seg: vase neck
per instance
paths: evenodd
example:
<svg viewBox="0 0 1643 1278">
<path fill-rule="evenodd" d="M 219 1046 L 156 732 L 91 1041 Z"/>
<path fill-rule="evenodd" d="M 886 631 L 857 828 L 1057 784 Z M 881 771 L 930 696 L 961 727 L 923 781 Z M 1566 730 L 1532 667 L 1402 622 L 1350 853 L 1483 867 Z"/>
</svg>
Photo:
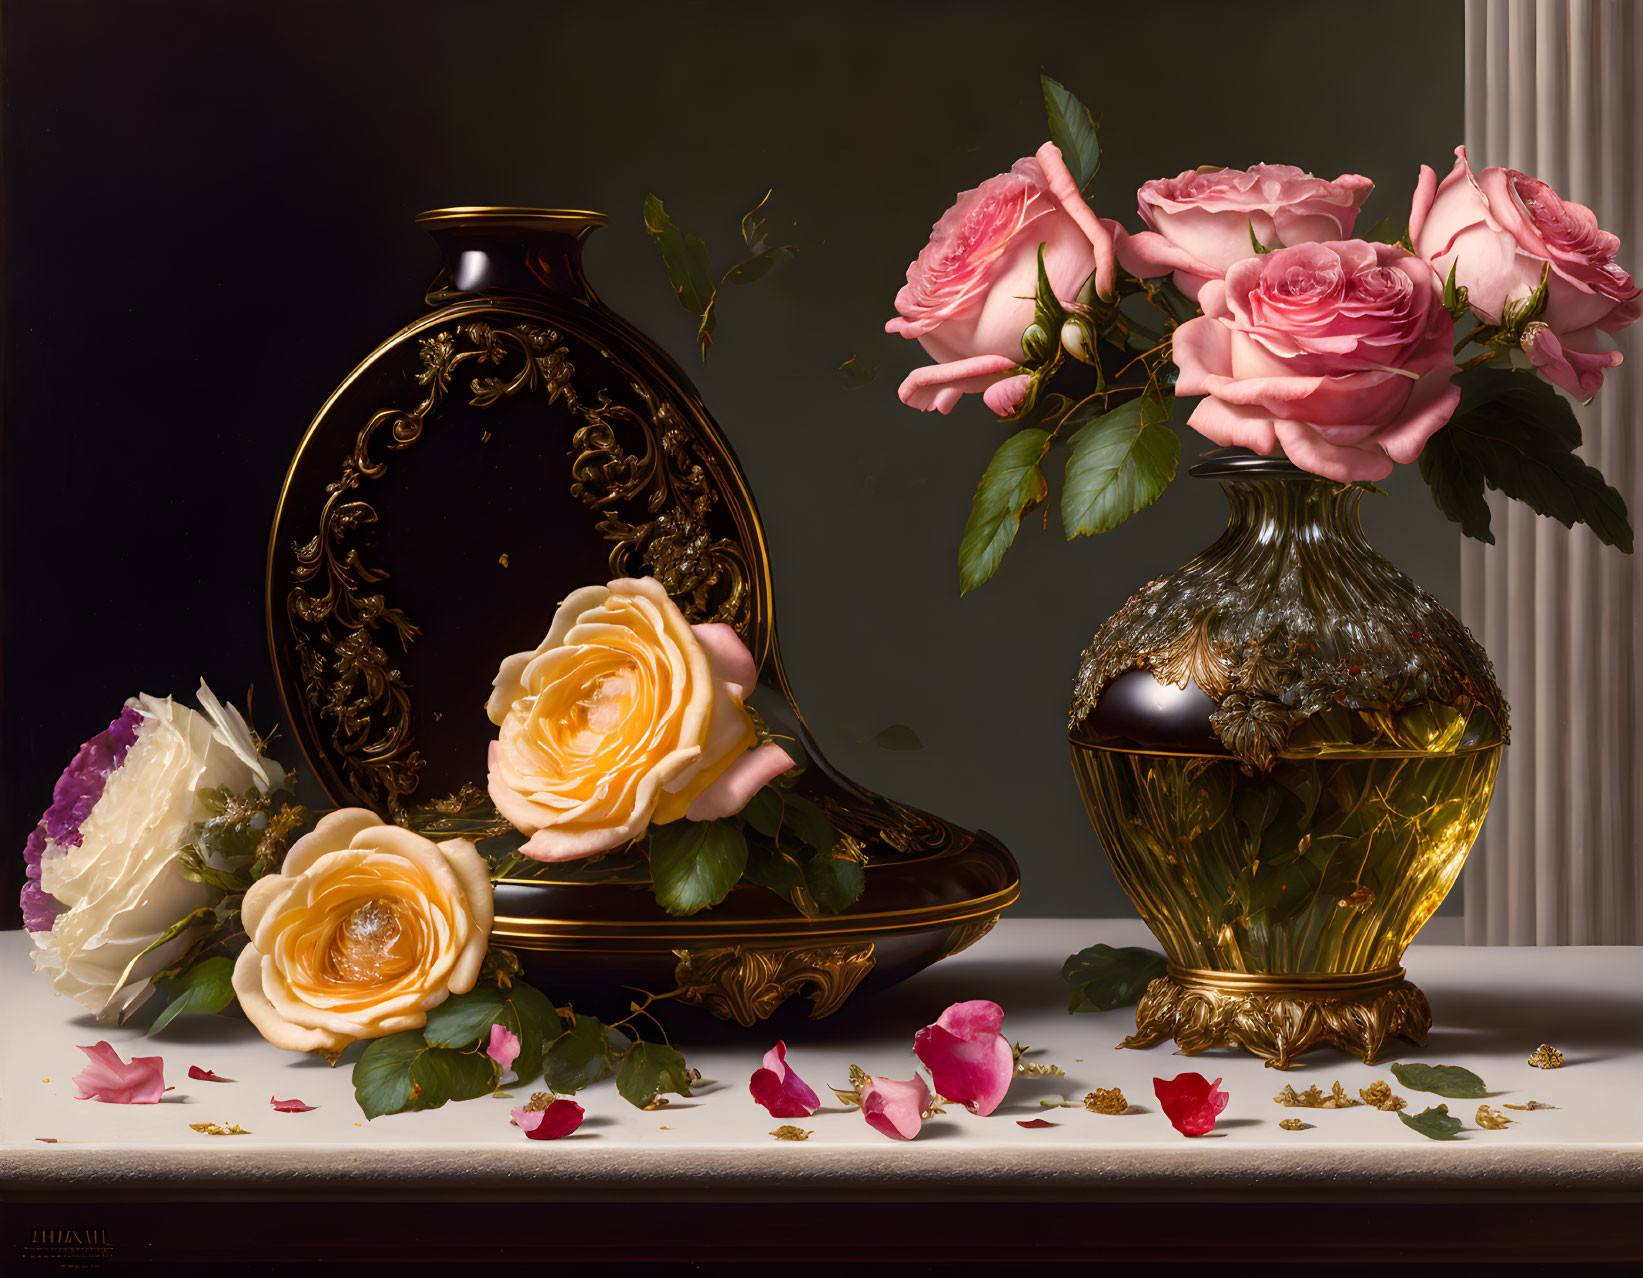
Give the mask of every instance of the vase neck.
<svg viewBox="0 0 1643 1278">
<path fill-rule="evenodd" d="M 1220 482 L 1229 504 L 1228 524 L 1222 544 L 1246 544 L 1299 550 L 1324 543 L 1340 548 L 1355 547 L 1369 550 L 1359 519 L 1362 489 L 1319 478 L 1221 478 Z"/>
<path fill-rule="evenodd" d="M 440 209 L 421 214 L 416 221 L 433 237 L 443 256 L 443 268 L 427 292 L 429 305 L 442 305 L 465 298 L 503 295 L 550 296 L 585 303 L 597 301 L 583 273 L 582 246 L 589 234 L 607 224 L 603 214 L 584 211 L 487 206 Z"/>
</svg>

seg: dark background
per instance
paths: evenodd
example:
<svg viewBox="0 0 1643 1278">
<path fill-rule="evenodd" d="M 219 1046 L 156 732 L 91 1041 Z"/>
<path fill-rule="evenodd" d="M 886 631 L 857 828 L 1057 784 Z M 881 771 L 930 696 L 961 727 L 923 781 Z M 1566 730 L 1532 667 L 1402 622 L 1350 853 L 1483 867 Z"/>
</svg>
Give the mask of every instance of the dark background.
<svg viewBox="0 0 1643 1278">
<path fill-rule="evenodd" d="M 1367 14 L 1302 3 L 1019 4 L 569 5 L 521 0 L 10 0 L 1 7 L 5 258 L 0 522 L 0 690 L 4 787 L 0 847 L 19 849 L 68 757 L 138 690 L 190 699 L 200 675 L 236 701 L 255 683 L 256 720 L 266 731 L 278 705 L 263 639 L 263 557 L 274 503 L 291 450 L 327 393 L 376 343 L 416 316 L 437 258 L 411 217 L 434 205 L 497 203 L 602 208 L 613 221 L 588 247 L 589 278 L 608 304 L 670 348 L 691 371 L 750 474 L 773 548 L 784 647 L 796 691 L 824 748 L 846 772 L 891 795 L 1000 835 L 1022 862 L 1022 914 L 1129 914 L 1074 792 L 1063 740 L 1077 653 L 1131 591 L 1214 540 L 1223 514 L 1219 494 L 1187 479 L 1123 529 L 1075 544 L 1030 522 L 995 580 L 961 602 L 955 552 L 974 485 L 1002 434 L 977 399 L 946 418 L 902 408 L 894 391 L 921 351 L 881 332 L 906 266 L 952 197 L 1035 150 L 1045 135 L 1035 76 L 1048 69 L 1104 117 L 1097 211 L 1136 227 L 1134 187 L 1202 163 L 1290 162 L 1325 176 L 1362 171 L 1382 184 L 1363 216 L 1405 215 L 1421 161 L 1445 169 L 1462 132 L 1462 5 L 1382 0 Z M 730 265 L 739 217 L 767 190 L 801 257 L 723 301 L 713 362 L 703 370 L 640 216 L 647 190 Z M 1412 471 L 1395 475 L 1365 515 L 1373 539 L 1439 597 L 1458 601 L 1458 539 Z M 0 854 L 0 925 L 16 926 L 21 856 Z M 850 355 L 881 369 L 871 385 L 849 391 L 833 370 Z M 874 735 L 896 722 L 912 726 L 923 748 L 887 750 Z M 1208 445 L 1188 434 L 1183 460 Z"/>
</svg>

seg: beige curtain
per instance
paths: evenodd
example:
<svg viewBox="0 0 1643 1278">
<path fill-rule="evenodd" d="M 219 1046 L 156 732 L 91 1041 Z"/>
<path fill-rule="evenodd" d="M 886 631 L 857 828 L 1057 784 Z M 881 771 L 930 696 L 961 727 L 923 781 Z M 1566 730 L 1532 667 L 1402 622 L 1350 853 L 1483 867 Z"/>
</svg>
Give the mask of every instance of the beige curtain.
<svg viewBox="0 0 1643 1278">
<path fill-rule="evenodd" d="M 1464 872 L 1465 936 L 1470 944 L 1632 944 L 1643 942 L 1643 575 L 1643 561 L 1604 546 L 1582 527 L 1571 530 L 1491 493 L 1495 546 L 1462 539 L 1462 615 L 1491 654 L 1512 710 L 1512 739 L 1486 826 Z M 1592 207 L 1601 224 L 1622 238 L 1621 264 L 1643 278 L 1643 6 L 1627 0 L 1468 0 L 1466 18 L 1466 139 L 1473 166 L 1505 165 L 1533 174 L 1567 197 Z M 1584 455 L 1622 492 L 1637 527 L 1643 514 L 1643 326 L 1642 322 L 1621 337 L 1627 364 L 1609 374 L 1593 405 L 1580 410 Z"/>
</svg>

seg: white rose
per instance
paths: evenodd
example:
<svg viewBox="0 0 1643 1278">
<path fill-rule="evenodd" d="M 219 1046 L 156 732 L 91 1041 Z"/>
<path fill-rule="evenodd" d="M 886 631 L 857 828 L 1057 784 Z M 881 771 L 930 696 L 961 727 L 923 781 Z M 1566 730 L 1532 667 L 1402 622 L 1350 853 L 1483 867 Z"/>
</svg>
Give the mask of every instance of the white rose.
<svg viewBox="0 0 1643 1278">
<path fill-rule="evenodd" d="M 33 931 L 35 970 L 52 972 L 56 993 L 70 995 L 105 1019 L 117 1019 L 149 993 L 149 978 L 179 955 L 191 939 L 186 933 L 132 962 L 170 926 L 191 911 L 213 903 L 222 892 L 184 877 L 175 866 L 179 852 L 191 840 L 192 826 L 211 817 L 198 796 L 202 789 L 225 788 L 237 792 L 284 781 L 279 766 L 260 758 L 239 714 L 224 709 L 201 683 L 202 703 L 215 712 L 211 719 L 171 700 L 141 695 L 127 703 L 142 718 L 123 760 L 106 773 L 100 795 L 78 825 L 78 838 L 46 839 L 40 856 L 39 888 L 61 908 L 47 931 Z"/>
</svg>

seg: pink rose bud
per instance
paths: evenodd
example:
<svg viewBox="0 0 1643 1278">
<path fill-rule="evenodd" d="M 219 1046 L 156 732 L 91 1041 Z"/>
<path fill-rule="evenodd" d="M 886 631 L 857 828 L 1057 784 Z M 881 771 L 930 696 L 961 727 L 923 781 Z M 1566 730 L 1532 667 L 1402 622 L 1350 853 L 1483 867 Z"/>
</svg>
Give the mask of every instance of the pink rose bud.
<svg viewBox="0 0 1643 1278">
<path fill-rule="evenodd" d="M 520 1043 L 519 1038 L 501 1024 L 492 1024 L 487 1053 L 498 1065 L 500 1070 L 505 1072 L 511 1068 L 520 1051 Z"/>
<path fill-rule="evenodd" d="M 751 1075 L 750 1090 L 752 1098 L 776 1117 L 809 1117 L 815 1113 L 819 1105 L 818 1095 L 787 1066 L 785 1042 L 780 1041 L 763 1057 L 763 1066 Z"/>
<path fill-rule="evenodd" d="M 79 1047 L 90 1059 L 90 1065 L 72 1077 L 80 1092 L 78 1099 L 93 1099 L 104 1102 L 126 1104 L 149 1104 L 158 1102 L 165 1089 L 162 1072 L 164 1060 L 160 1057 L 135 1057 L 128 1063 L 124 1062 L 108 1042 L 100 1041 L 92 1047 Z"/>
<path fill-rule="evenodd" d="M 1178 1131 L 1187 1136 L 1203 1135 L 1212 1130 L 1218 1116 L 1228 1103 L 1229 1095 L 1219 1090 L 1220 1078 L 1211 1083 L 1198 1073 L 1181 1073 L 1173 1080 L 1153 1079 L 1154 1090 L 1168 1119 Z"/>
<path fill-rule="evenodd" d="M 912 1140 L 921 1130 L 923 1116 L 932 1103 L 933 1097 L 922 1077 L 915 1075 L 912 1080 L 898 1081 L 872 1075 L 860 1093 L 862 1114 L 870 1126 L 885 1135 L 899 1140 Z"/>
<path fill-rule="evenodd" d="M 585 1114 L 583 1108 L 571 1100 L 561 1098 L 554 1100 L 543 1109 L 515 1108 L 510 1111 L 512 1121 L 532 1140 L 548 1140 L 561 1138 L 575 1132 L 582 1124 Z"/>
<path fill-rule="evenodd" d="M 1000 1006 L 987 1000 L 961 1002 L 948 1007 L 933 1025 L 927 1026 L 915 1035 L 914 1050 L 921 1062 L 929 1069 L 936 1092 L 945 1099 L 965 1105 L 971 1112 L 984 1116 L 992 1113 L 1004 1098 L 1014 1073 L 1014 1053 L 1008 1041 L 999 1033 L 1004 1013 Z"/>
</svg>

